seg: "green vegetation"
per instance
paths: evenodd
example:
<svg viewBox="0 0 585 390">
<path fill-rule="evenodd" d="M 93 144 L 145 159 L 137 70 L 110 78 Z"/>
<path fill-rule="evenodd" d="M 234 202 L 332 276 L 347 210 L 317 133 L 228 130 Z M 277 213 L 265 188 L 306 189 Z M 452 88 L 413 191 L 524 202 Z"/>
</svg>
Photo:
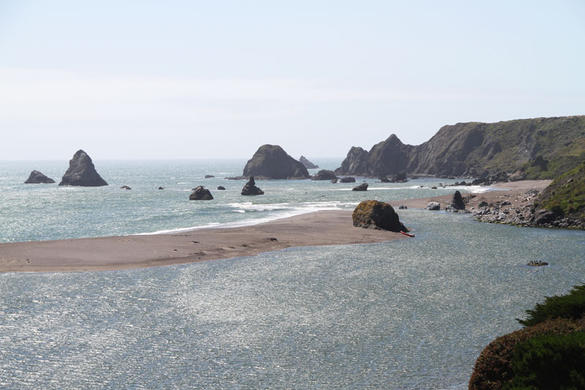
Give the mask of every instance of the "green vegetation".
<svg viewBox="0 0 585 390">
<path fill-rule="evenodd" d="M 585 218 L 585 162 L 582 163 L 560 176 L 552 182 L 550 186 L 545 189 L 537 201 L 537 206 L 547 209 L 561 215 L 574 218 L 581 219 Z"/>
<path fill-rule="evenodd" d="M 563 318 L 573 320 L 577 320 L 581 318 L 585 315 L 585 285 L 581 285 L 573 288 L 569 294 L 557 296 L 547 297 L 544 303 L 536 305 L 533 310 L 527 310 L 528 318 L 524 320 L 517 320 L 523 325 L 528 326 L 532 326 L 550 319 Z"/>
<path fill-rule="evenodd" d="M 493 341 L 485 348 L 477 359 L 469 385 L 469 389 L 477 390 L 484 389 L 585 389 L 585 285 L 576 286 L 566 295 L 547 297 L 543 303 L 538 304 L 531 310 L 527 310 L 528 318 L 524 320 L 518 320 L 525 328 L 500 337 Z"/>
<path fill-rule="evenodd" d="M 504 390 L 537 389 L 585 389 L 585 332 L 580 331 L 567 334 L 552 334 L 536 336 L 516 345 L 510 365 L 514 378 L 503 386 Z"/>
</svg>

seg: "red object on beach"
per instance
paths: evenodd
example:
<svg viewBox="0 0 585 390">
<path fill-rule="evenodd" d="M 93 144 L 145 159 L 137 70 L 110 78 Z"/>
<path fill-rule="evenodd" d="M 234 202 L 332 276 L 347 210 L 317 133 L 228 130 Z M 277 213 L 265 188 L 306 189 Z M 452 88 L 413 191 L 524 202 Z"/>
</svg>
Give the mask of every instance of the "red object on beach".
<svg viewBox="0 0 585 390">
<path fill-rule="evenodd" d="M 400 233 L 406 236 L 411 237 L 415 237 L 415 235 L 413 234 L 402 231 L 400 231 Z"/>
</svg>

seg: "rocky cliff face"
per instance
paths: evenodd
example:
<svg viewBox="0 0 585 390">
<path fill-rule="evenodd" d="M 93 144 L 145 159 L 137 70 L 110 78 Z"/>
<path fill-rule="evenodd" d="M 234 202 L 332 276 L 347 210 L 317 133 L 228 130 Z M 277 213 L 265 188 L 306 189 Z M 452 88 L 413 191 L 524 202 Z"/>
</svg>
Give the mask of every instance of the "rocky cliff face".
<svg viewBox="0 0 585 390">
<path fill-rule="evenodd" d="M 59 185 L 64 186 L 68 185 L 73 186 L 105 186 L 109 184 L 98 174 L 90 157 L 82 150 L 78 150 L 70 161 L 69 167 L 64 175 Z"/>
<path fill-rule="evenodd" d="M 243 172 L 243 176 L 254 176 L 272 179 L 305 178 L 309 178 L 309 173 L 303 164 L 293 158 L 289 155 L 278 145 L 270 145 L 266 144 L 261 146 L 247 163 Z"/>
<path fill-rule="evenodd" d="M 482 123 L 474 122 L 443 126 L 429 141 L 417 146 L 405 145 L 394 135 L 376 145 L 368 152 L 360 148 L 352 147 L 342 165 L 335 172 L 340 175 L 358 175 L 371 176 L 392 175 L 404 172 L 411 174 L 423 174 L 441 176 L 473 176 L 478 177 L 503 172 L 514 174 L 519 178 L 543 179 L 553 178 L 574 167 L 580 162 L 585 160 L 585 116 L 541 118 L 508 121 L 493 123 Z"/>
</svg>

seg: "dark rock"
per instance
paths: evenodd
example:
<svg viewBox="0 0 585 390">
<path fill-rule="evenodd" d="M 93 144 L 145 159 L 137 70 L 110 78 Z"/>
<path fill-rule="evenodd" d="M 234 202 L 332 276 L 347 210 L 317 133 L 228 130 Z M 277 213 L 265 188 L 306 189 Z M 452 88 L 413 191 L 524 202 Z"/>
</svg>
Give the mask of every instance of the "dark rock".
<svg viewBox="0 0 585 390">
<path fill-rule="evenodd" d="M 432 187 L 430 188 L 434 190 L 438 188 L 436 186 L 432 186 Z"/>
<path fill-rule="evenodd" d="M 261 195 L 265 194 L 264 193 L 260 188 L 256 187 L 254 178 L 252 175 L 249 180 L 244 186 L 242 190 L 241 195 L 250 196 Z"/>
<path fill-rule="evenodd" d="M 260 176 L 272 179 L 309 178 L 309 174 L 304 165 L 290 156 L 278 145 L 270 145 L 266 144 L 261 146 L 247 163 L 243 172 L 243 176 Z"/>
<path fill-rule="evenodd" d="M 59 185 L 62 186 L 105 186 L 109 184 L 98 174 L 91 159 L 83 150 L 78 150 L 69 162 L 70 164 Z"/>
<path fill-rule="evenodd" d="M 391 181 L 393 183 L 404 183 L 408 181 L 408 180 L 407 176 L 405 172 L 402 172 L 398 174 L 392 176 Z"/>
<path fill-rule="evenodd" d="M 479 208 L 487 207 L 488 206 L 488 202 L 486 201 L 481 201 L 478 205 Z"/>
<path fill-rule="evenodd" d="M 551 211 L 544 209 L 540 209 L 535 213 L 534 217 L 534 221 L 535 225 L 546 225 L 551 223 L 556 220 L 557 220 L 558 216 L 557 214 Z"/>
<path fill-rule="evenodd" d="M 234 176 L 230 177 L 225 177 L 226 180 L 246 180 L 249 178 L 246 176 Z"/>
<path fill-rule="evenodd" d="M 333 171 L 329 170 L 321 170 L 317 172 L 318 173 L 310 178 L 313 180 L 328 180 L 337 179 L 336 175 Z"/>
<path fill-rule="evenodd" d="M 207 179 L 208 178 L 213 178 L 216 176 L 207 174 L 203 177 Z"/>
<path fill-rule="evenodd" d="M 124 185 L 120 187 L 120 189 L 129 190 L 131 190 L 131 187 L 127 186 L 128 185 Z"/>
<path fill-rule="evenodd" d="M 341 175 L 358 175 L 367 176 L 369 175 L 368 158 L 368 152 L 360 147 L 352 147 L 349 151 L 346 157 L 343 161 L 340 168 L 336 169 L 334 173 Z"/>
<path fill-rule="evenodd" d="M 220 186 L 217 187 L 217 190 L 226 190 L 226 188 L 225 187 L 220 185 Z"/>
<path fill-rule="evenodd" d="M 160 186 L 159 185 L 158 190 L 164 190 L 164 187 Z"/>
<path fill-rule="evenodd" d="M 333 178 L 332 180 L 331 178 L 331 183 L 335 184 L 339 181 L 338 180 L 337 178 Z"/>
<path fill-rule="evenodd" d="M 343 177 L 338 180 L 342 183 L 352 183 L 356 182 L 356 179 L 353 177 Z"/>
<path fill-rule="evenodd" d="M 368 200 L 366 201 L 362 201 L 354 210 L 352 214 L 353 226 L 360 227 L 381 229 L 396 232 L 404 231 L 408 233 L 408 229 L 400 222 L 398 215 L 390 204 L 373 200 Z"/>
<path fill-rule="evenodd" d="M 386 176 L 380 176 L 379 179 L 382 183 L 389 183 L 392 181 Z"/>
<path fill-rule="evenodd" d="M 465 208 L 465 204 L 462 196 L 460 192 L 456 191 L 453 196 L 451 203 L 451 207 L 456 210 L 464 210 Z"/>
<path fill-rule="evenodd" d="M 529 266 L 545 266 L 549 265 L 548 263 L 543 261 L 537 260 L 533 260 L 526 264 Z"/>
<path fill-rule="evenodd" d="M 56 182 L 52 179 L 46 176 L 42 173 L 38 171 L 34 170 L 30 173 L 28 179 L 23 183 L 28 184 L 49 184 L 54 183 Z"/>
<path fill-rule="evenodd" d="M 429 202 L 426 207 L 427 210 L 434 210 L 432 211 L 440 210 L 440 203 L 436 202 Z"/>
<path fill-rule="evenodd" d="M 399 209 L 406 209 L 409 208 L 405 205 L 401 205 L 400 204 Z"/>
<path fill-rule="evenodd" d="M 367 183 L 363 183 L 353 188 L 352 191 L 367 191 L 368 187 L 368 185 Z"/>
<path fill-rule="evenodd" d="M 192 200 L 210 200 L 214 199 L 210 191 L 203 186 L 198 186 L 194 188 L 193 187 L 193 192 L 190 194 L 189 199 Z"/>
<path fill-rule="evenodd" d="M 315 169 L 319 168 L 319 166 L 313 163 L 303 156 L 301 156 L 299 160 L 299 162 L 303 164 L 307 169 Z"/>
</svg>

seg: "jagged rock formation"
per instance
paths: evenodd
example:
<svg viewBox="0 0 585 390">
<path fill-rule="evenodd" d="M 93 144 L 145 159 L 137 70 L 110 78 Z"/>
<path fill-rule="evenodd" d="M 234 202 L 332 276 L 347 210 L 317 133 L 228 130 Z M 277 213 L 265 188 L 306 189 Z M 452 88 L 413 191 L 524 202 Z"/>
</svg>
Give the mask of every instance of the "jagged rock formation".
<svg viewBox="0 0 585 390">
<path fill-rule="evenodd" d="M 307 169 L 316 169 L 320 167 L 309 160 L 303 156 L 301 156 L 299 160 Z"/>
<path fill-rule="evenodd" d="M 265 194 L 264 193 L 260 188 L 256 187 L 254 178 L 252 175 L 249 180 L 244 186 L 241 192 L 241 195 L 250 196 L 261 195 Z"/>
<path fill-rule="evenodd" d="M 317 172 L 318 173 L 310 178 L 313 180 L 332 180 L 337 179 L 336 175 L 333 171 L 329 170 L 321 170 Z"/>
<path fill-rule="evenodd" d="M 271 179 L 309 178 L 309 174 L 304 165 L 290 156 L 278 145 L 270 145 L 266 144 L 261 146 L 247 163 L 243 171 L 243 176 L 258 176 Z"/>
<path fill-rule="evenodd" d="M 33 170 L 30 174 L 28 178 L 24 183 L 25 184 L 48 184 L 55 183 L 55 181 L 42 173 L 36 170 Z"/>
<path fill-rule="evenodd" d="M 374 200 L 368 200 L 366 201 L 362 201 L 354 210 L 352 214 L 353 226 L 359 227 L 381 229 L 396 232 L 404 231 L 408 233 L 408 229 L 400 222 L 398 215 L 390 204 Z"/>
<path fill-rule="evenodd" d="M 203 186 L 198 186 L 194 188 L 193 187 L 193 192 L 190 194 L 189 199 L 192 200 L 210 200 L 214 199 L 210 191 Z"/>
<path fill-rule="evenodd" d="M 353 188 L 352 187 L 352 191 L 367 191 L 368 187 L 368 185 L 367 183 L 363 183 L 359 185 Z"/>
<path fill-rule="evenodd" d="M 78 150 L 70 161 L 69 167 L 58 186 L 105 186 L 109 184 L 98 174 L 90 157 L 82 150 Z"/>
<path fill-rule="evenodd" d="M 585 161 L 585 116 L 572 116 L 568 117 L 538 118 L 489 123 L 474 122 L 443 126 L 429 141 L 417 146 L 405 145 L 393 134 L 386 140 L 377 144 L 368 152 L 361 148 L 352 147 L 344 161 L 336 171 L 337 175 L 359 175 L 376 177 L 398 174 L 402 172 L 409 174 L 421 174 L 439 176 L 462 176 L 485 177 L 506 173 L 506 177 L 537 179 L 553 178 Z"/>
<path fill-rule="evenodd" d="M 335 173 L 339 175 L 351 175 L 366 176 L 370 175 L 369 171 L 368 158 L 368 152 L 360 147 L 352 147 L 349 151 L 346 158 L 343 161 L 341 167 L 336 169 Z"/>
</svg>

